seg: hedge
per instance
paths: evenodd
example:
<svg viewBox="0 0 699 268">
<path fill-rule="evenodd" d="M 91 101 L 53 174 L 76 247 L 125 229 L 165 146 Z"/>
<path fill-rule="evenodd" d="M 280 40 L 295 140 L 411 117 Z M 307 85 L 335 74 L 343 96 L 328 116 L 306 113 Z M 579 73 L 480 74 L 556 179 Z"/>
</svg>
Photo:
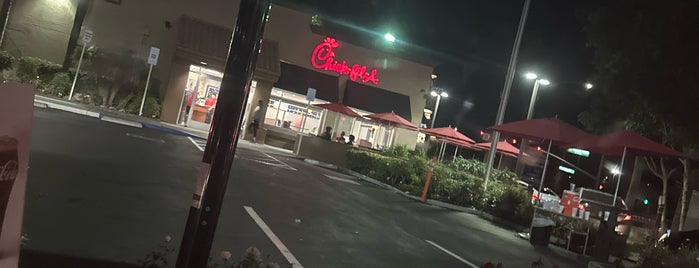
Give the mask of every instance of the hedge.
<svg viewBox="0 0 699 268">
<path fill-rule="evenodd" d="M 483 191 L 484 164 L 478 160 L 458 158 L 454 161 L 447 163 L 437 163 L 434 168 L 431 184 L 428 193 L 428 198 L 466 207 L 473 207 L 490 213 L 506 220 L 522 225 L 529 225 L 533 211 L 531 203 L 531 197 L 526 190 L 513 185 L 509 182 L 516 179 L 515 173 L 495 169 L 487 191 Z M 347 168 L 359 173 L 385 182 L 401 190 L 417 196 L 421 196 L 430 162 L 423 152 L 411 152 L 402 146 L 394 146 L 379 153 L 359 149 L 349 150 L 347 154 Z"/>
</svg>

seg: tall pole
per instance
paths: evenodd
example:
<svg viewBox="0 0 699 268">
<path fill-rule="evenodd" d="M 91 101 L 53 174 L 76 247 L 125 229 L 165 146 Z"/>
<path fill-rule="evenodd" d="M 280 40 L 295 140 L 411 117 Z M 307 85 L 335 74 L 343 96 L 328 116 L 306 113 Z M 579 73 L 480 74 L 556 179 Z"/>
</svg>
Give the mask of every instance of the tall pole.
<svg viewBox="0 0 699 268">
<path fill-rule="evenodd" d="M 75 88 L 76 84 L 79 74 L 85 51 L 87 46 L 87 42 L 84 42 L 84 43 L 80 56 L 76 69 L 74 78 L 69 95 L 68 101 L 72 100 L 72 98 Z"/>
<path fill-rule="evenodd" d="M 441 95 L 439 94 L 435 97 L 437 98 L 436 101 L 434 113 L 433 112 L 430 128 L 434 128 L 434 126 L 436 119 L 437 114 L 441 99 Z"/>
<path fill-rule="evenodd" d="M 525 0 L 516 36 L 514 42 L 513 49 L 509 63 L 505 84 L 501 96 L 501 100 L 496 117 L 495 125 L 499 125 L 503 123 L 505 110 L 506 108 L 515 72 L 519 49 L 526 22 L 529 7 L 531 0 Z M 499 143 L 500 133 L 494 130 L 492 137 L 490 152 L 488 156 L 484 186 L 484 190 L 487 190 L 488 181 L 492 172 L 495 156 L 495 151 L 497 147 L 497 141 Z"/>
<path fill-rule="evenodd" d="M 539 79 L 535 79 L 535 81 L 532 93 L 528 110 L 526 120 L 531 120 L 533 117 L 533 113 L 538 93 L 539 85 Z M 520 143 L 520 147 L 518 152 L 516 165 L 515 170 L 518 175 L 521 175 L 524 166 L 522 161 L 523 159 L 523 153 L 526 148 L 527 140 L 523 138 Z"/>
<path fill-rule="evenodd" d="M 143 114 L 143 109 L 145 102 L 148 90 L 148 88 L 152 72 L 153 68 L 153 65 L 150 65 L 148 74 L 144 90 L 144 94 L 143 95 L 142 100 L 139 111 L 139 116 L 142 116 Z"/>
<path fill-rule="evenodd" d="M 226 189 L 232 163 L 236 149 L 241 121 L 244 114 L 243 108 L 251 85 L 253 72 L 261 43 L 264 30 L 271 4 L 271 0 L 241 0 L 239 11 L 237 18 L 221 85 L 220 91 L 200 169 L 195 186 L 195 190 L 176 264 L 176 268 L 188 268 L 207 267 L 210 251 Z"/>
<path fill-rule="evenodd" d="M 617 196 L 618 196 L 618 192 L 623 172 L 623 168 L 626 155 L 627 149 L 625 146 L 624 148 L 620 164 L 618 177 L 615 190 L 613 202 L 613 207 L 615 208 Z"/>
<path fill-rule="evenodd" d="M 5 33 L 5 32 L 8 20 L 9 20 L 9 16 L 12 5 L 12 0 L 4 0 L 1 7 L 0 8 L 0 22 L 2 30 L 1 29 L 0 36 L 0 44 L 1 46 L 4 39 Z"/>
<path fill-rule="evenodd" d="M 67 48 L 62 67 L 64 71 L 70 69 L 73 53 L 73 52 L 78 43 L 79 36 L 83 25 L 83 22 L 87 14 L 89 6 L 93 1 L 87 0 L 79 0 L 76 8 L 74 20 L 68 42 Z"/>
</svg>

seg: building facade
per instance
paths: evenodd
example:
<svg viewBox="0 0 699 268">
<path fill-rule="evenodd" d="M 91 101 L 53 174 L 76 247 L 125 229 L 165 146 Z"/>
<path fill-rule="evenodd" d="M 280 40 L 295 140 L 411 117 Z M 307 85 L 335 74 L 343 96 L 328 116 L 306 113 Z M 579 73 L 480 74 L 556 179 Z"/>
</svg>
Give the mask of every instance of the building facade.
<svg viewBox="0 0 699 268">
<path fill-rule="evenodd" d="M 265 30 L 263 44 L 254 75 L 254 80 L 246 110 L 248 115 L 260 99 L 265 105 L 265 142 L 279 146 L 288 146 L 298 131 L 318 135 L 327 126 L 333 127 L 335 133 L 344 132 L 355 135 L 362 145 L 377 148 L 394 142 L 415 147 L 417 132 L 382 126 L 368 120 L 348 117 L 314 107 L 313 104 L 338 102 L 354 108 L 361 114 L 394 112 L 418 125 L 423 117 L 424 90 L 429 88 L 434 66 L 350 43 L 312 22 L 313 14 L 274 4 Z M 151 46 L 160 48 L 159 60 L 153 71 L 153 77 L 163 82 L 157 91 L 162 102 L 161 121 L 206 129 L 214 110 L 238 8 L 240 1 L 220 0 L 201 1 L 169 0 L 140 1 L 130 0 L 91 0 L 82 28 L 94 32 L 91 45 L 106 50 L 132 53 L 147 58 Z M 78 0 L 29 0 L 16 2 L 10 13 L 3 49 L 19 56 L 34 56 L 60 63 L 65 55 Z M 309 103 L 306 99 L 307 88 L 317 89 L 315 99 Z"/>
</svg>

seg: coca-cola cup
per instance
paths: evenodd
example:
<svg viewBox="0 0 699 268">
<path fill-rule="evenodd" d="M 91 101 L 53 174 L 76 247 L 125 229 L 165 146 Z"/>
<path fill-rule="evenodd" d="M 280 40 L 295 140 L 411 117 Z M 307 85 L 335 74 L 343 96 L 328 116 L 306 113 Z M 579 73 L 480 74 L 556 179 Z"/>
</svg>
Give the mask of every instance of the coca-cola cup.
<svg viewBox="0 0 699 268">
<path fill-rule="evenodd" d="M 4 222 L 5 213 L 12 190 L 18 171 L 18 143 L 16 139 L 6 136 L 1 136 L 0 139 L 0 235 L 2 230 L 2 226 Z"/>
</svg>

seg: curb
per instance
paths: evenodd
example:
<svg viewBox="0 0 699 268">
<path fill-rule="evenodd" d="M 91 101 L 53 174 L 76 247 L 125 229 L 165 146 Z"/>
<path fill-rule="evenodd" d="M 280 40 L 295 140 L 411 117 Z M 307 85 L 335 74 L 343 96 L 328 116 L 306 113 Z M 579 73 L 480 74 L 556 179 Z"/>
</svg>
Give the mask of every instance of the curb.
<svg viewBox="0 0 699 268">
<path fill-rule="evenodd" d="M 147 123 L 129 119 L 117 115 L 101 113 L 69 106 L 42 100 L 34 98 L 34 107 L 55 109 L 76 114 L 83 115 L 99 119 L 103 121 L 140 128 L 146 128 L 166 132 L 171 134 L 205 140 L 206 138 L 190 133 L 173 128 L 166 127 L 156 123 Z"/>
</svg>

